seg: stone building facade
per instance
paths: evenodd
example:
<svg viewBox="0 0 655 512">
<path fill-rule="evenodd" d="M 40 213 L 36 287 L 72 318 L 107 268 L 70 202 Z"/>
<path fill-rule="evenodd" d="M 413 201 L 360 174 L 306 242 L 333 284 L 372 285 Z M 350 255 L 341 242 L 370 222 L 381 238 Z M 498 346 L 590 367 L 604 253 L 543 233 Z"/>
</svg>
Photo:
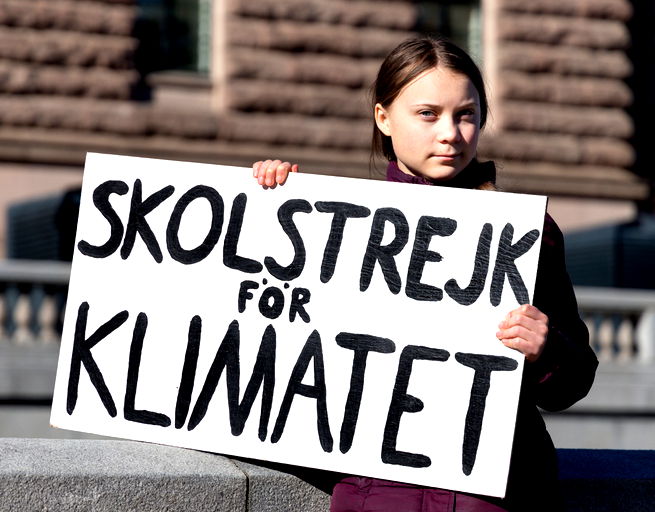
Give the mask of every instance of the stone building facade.
<svg viewBox="0 0 655 512">
<path fill-rule="evenodd" d="M 140 36 L 138 0 L 0 0 L 0 245 L 6 204 L 29 197 L 53 192 L 79 183 L 85 152 L 91 151 L 249 166 L 254 159 L 272 156 L 299 162 L 305 171 L 368 178 L 379 177 L 369 164 L 370 116 L 366 91 L 384 54 L 417 29 L 419 4 L 406 0 L 215 0 L 212 7 L 211 71 L 208 77 L 167 73 L 143 74 L 148 67 L 147 40 Z M 635 170 L 634 119 L 629 110 L 635 96 L 628 82 L 634 67 L 629 54 L 633 5 L 627 0 L 482 0 L 484 67 L 490 89 L 492 120 L 481 141 L 480 156 L 497 160 L 501 169 L 498 182 L 504 190 L 551 195 L 551 206 L 574 224 L 631 215 L 636 201 L 647 201 L 651 194 L 648 173 Z"/>
</svg>

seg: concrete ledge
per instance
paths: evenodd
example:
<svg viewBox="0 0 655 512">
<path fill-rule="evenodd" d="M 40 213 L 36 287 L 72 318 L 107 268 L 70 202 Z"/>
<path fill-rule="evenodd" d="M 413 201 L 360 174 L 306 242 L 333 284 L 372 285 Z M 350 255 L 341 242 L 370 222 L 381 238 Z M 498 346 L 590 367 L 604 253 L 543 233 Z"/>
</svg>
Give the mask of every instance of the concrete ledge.
<svg viewBox="0 0 655 512">
<path fill-rule="evenodd" d="M 247 507 L 243 510 L 262 512 L 327 512 L 329 508 L 330 498 L 333 487 L 342 476 L 335 473 L 293 466 L 256 461 L 249 461 L 238 459 L 233 459 L 234 463 L 243 471 L 248 480 L 248 500 Z"/>
<path fill-rule="evenodd" d="M 328 512 L 330 491 L 336 479 L 331 473 L 302 468 L 229 459 L 220 455 L 154 444 L 114 440 L 59 440 L 0 438 L 0 512 L 31 512 L 35 510 L 113 512 L 179 512 L 238 512 L 242 511 L 275 512 Z"/>
<path fill-rule="evenodd" d="M 106 440 L 57 440 L 0 438 L 0 512 L 25 512 L 37 510 L 149 512 L 241 512 L 328 512 L 330 491 L 341 475 L 310 469 L 230 458 L 204 452 L 130 441 Z M 562 488 L 567 512 L 607 512 L 619 510 L 651 510 L 655 501 L 655 451 L 615 450 L 566 450 L 558 450 Z"/>
<path fill-rule="evenodd" d="M 228 458 L 206 453 L 170 447 L 125 441 L 55 440 L 15 439 L 0 439 L 0 511 L 31 512 L 36 510 L 83 511 L 124 511 L 145 512 L 166 511 L 205 512 L 245 510 L 247 487 L 246 475 Z"/>
</svg>

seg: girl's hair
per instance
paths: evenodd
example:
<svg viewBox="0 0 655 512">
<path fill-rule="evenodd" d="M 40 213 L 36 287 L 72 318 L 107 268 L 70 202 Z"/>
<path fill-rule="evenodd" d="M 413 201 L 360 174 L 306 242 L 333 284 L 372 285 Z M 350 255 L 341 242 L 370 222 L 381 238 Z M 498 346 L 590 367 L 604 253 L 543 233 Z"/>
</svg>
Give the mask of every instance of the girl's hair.
<svg viewBox="0 0 655 512">
<path fill-rule="evenodd" d="M 376 79 L 371 88 L 372 105 L 381 104 L 384 108 L 388 108 L 404 88 L 424 72 L 441 66 L 454 72 L 459 73 L 469 78 L 477 90 L 480 100 L 480 128 L 484 127 L 486 121 L 488 107 L 483 78 L 478 67 L 466 52 L 448 40 L 440 36 L 431 35 L 412 38 L 402 43 L 389 53 L 381 65 Z M 371 158 L 380 153 L 390 161 L 397 160 L 392 144 L 391 138 L 381 133 L 374 120 Z"/>
</svg>

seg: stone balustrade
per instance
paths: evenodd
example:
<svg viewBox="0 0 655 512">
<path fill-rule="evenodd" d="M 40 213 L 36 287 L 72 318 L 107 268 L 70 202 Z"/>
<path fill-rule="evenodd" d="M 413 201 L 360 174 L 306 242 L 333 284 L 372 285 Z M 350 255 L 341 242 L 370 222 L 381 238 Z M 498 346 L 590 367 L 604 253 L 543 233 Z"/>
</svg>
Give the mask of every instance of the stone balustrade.
<svg viewBox="0 0 655 512">
<path fill-rule="evenodd" d="M 590 342 L 597 353 L 600 361 L 604 363 L 609 362 L 623 363 L 636 362 L 647 364 L 653 363 L 655 359 L 655 291 L 643 290 L 628 290 L 611 288 L 577 287 L 576 294 L 581 312 L 590 334 Z"/>
<path fill-rule="evenodd" d="M 0 260 L 0 343 L 10 343 L 14 345 L 45 345 L 59 342 L 68 282 L 70 274 L 70 264 L 66 262 L 18 260 Z"/>
</svg>

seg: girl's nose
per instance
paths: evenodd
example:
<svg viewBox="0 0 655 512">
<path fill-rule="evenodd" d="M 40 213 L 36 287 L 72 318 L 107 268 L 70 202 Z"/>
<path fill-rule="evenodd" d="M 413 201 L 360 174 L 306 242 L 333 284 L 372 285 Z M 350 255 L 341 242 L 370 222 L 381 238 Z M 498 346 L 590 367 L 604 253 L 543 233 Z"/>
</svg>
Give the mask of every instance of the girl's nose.
<svg viewBox="0 0 655 512">
<path fill-rule="evenodd" d="M 446 116 L 442 116 L 439 121 L 436 125 L 437 131 L 437 137 L 439 142 L 446 143 L 450 143 L 457 142 L 461 135 L 459 128 L 455 120 Z"/>
</svg>

